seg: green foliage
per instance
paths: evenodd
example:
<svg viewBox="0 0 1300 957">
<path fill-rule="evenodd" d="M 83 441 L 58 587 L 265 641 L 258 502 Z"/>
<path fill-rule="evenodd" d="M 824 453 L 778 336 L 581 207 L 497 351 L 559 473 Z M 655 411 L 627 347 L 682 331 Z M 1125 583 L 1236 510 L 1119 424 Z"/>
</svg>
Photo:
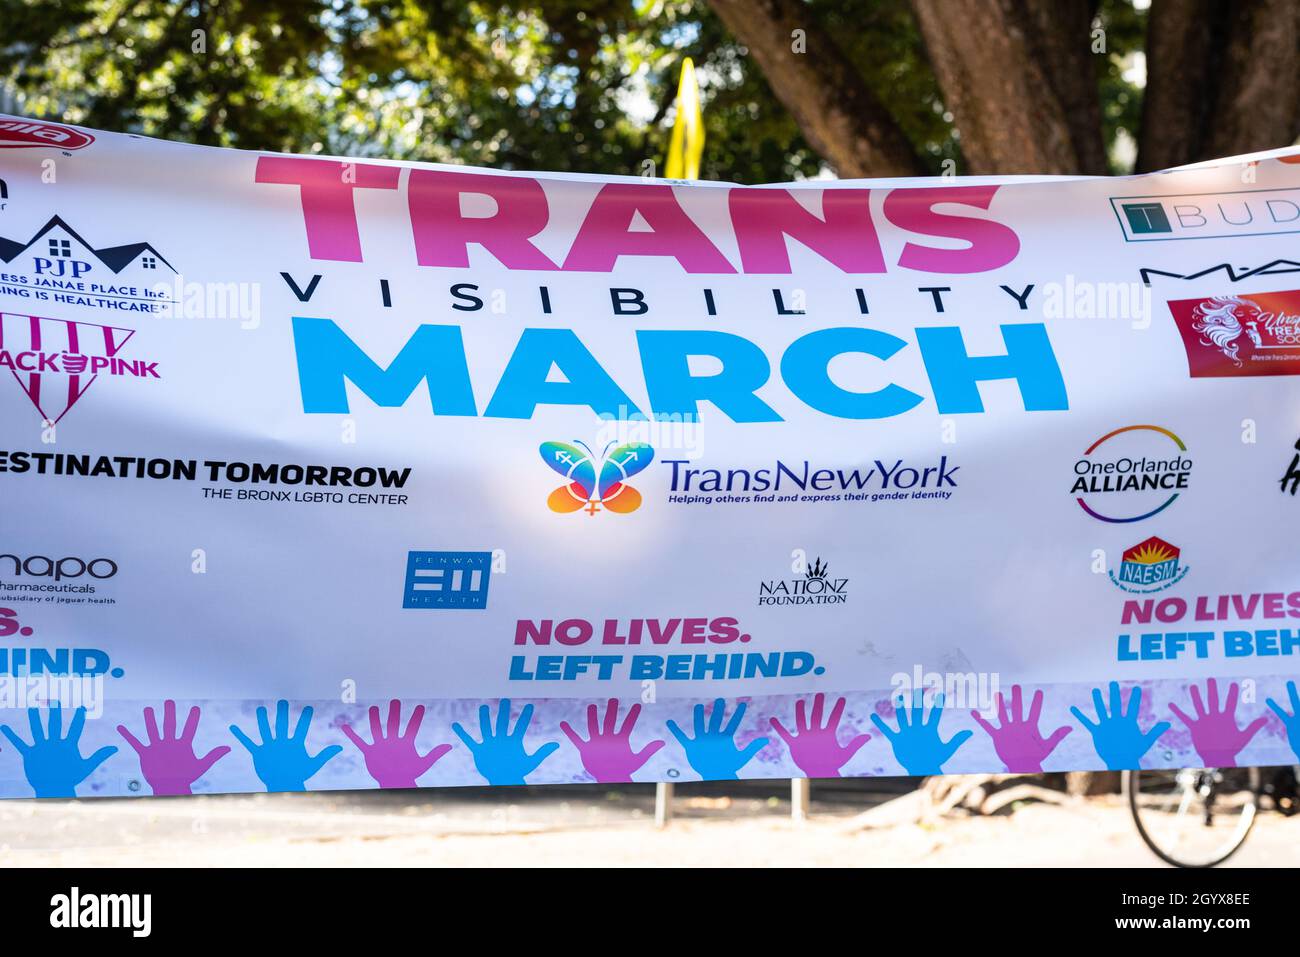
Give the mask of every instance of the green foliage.
<svg viewBox="0 0 1300 957">
<path fill-rule="evenodd" d="M 1126 75 L 1144 55 L 1147 12 L 1136 10 L 1130 0 L 1107 0 L 1100 5 L 1097 23 L 1105 32 L 1105 56 L 1099 60 L 1103 136 L 1111 159 L 1112 173 L 1130 173 L 1140 125 L 1142 100 L 1141 91 Z"/>
<path fill-rule="evenodd" d="M 0 0 L 0 84 L 17 94 L 20 111 L 92 126 L 199 143 L 255 149 L 467 163 L 499 167 L 638 174 L 663 161 L 679 64 L 688 55 L 699 64 L 707 128 L 705 178 L 761 183 L 817 175 L 824 167 L 753 62 L 701 0 L 542 0 L 510 3 L 461 0 Z M 843 48 L 935 171 L 959 149 L 906 0 L 810 0 L 810 14 Z M 1108 137 L 1136 129 L 1137 98 L 1112 55 L 1102 72 Z M 1113 43 L 1141 46 L 1141 27 L 1127 2 L 1102 5 Z"/>
</svg>

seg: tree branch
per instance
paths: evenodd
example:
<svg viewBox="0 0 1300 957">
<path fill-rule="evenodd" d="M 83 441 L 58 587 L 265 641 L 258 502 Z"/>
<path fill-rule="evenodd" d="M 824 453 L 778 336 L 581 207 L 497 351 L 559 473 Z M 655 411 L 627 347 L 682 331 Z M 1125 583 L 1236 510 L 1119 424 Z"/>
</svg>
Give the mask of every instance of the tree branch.
<svg viewBox="0 0 1300 957">
<path fill-rule="evenodd" d="M 816 24 L 809 6 L 800 0 L 708 0 L 712 8 L 734 36 L 749 49 L 774 92 L 796 120 L 805 138 L 842 178 L 920 175 L 926 171 L 913 147 L 885 107 L 866 86 L 859 72 L 825 32 Z M 805 52 L 795 52 L 795 30 L 802 31 Z"/>
<path fill-rule="evenodd" d="M 954 114 L 964 156 L 973 173 L 1105 173 L 1105 156 L 1101 133 L 1097 74 L 1090 50 L 1091 3 L 1083 0 L 911 0 L 946 104 Z"/>
</svg>

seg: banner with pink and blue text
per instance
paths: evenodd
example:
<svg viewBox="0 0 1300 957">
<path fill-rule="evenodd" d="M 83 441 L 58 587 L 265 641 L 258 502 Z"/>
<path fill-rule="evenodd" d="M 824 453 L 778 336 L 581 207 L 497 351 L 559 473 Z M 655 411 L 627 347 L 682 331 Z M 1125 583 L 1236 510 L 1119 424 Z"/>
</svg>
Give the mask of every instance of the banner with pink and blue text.
<svg viewBox="0 0 1300 957">
<path fill-rule="evenodd" d="M 202 148 L 15 117 L 0 120 L 0 797 L 53 797 L 317 789 L 1012 772 L 1284 764 L 1300 762 L 1300 260 L 1300 150 L 1284 150 L 1150 175 L 1113 178 L 1018 177 L 806 182 L 765 186 L 509 171 Z"/>
</svg>

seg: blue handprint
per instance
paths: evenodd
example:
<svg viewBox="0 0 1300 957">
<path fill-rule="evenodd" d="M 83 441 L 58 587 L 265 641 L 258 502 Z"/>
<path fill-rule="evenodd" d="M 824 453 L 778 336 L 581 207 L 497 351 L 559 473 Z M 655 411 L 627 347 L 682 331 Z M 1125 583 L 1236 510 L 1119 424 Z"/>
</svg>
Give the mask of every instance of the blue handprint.
<svg viewBox="0 0 1300 957">
<path fill-rule="evenodd" d="M 946 743 L 941 740 L 939 725 L 945 697 L 940 693 L 934 697 L 929 719 L 925 721 L 923 692 L 915 692 L 911 709 L 897 707 L 895 713 L 900 727 L 896 730 L 892 729 L 876 714 L 871 714 L 872 721 L 890 742 L 896 758 L 909 775 L 936 775 L 942 773 L 942 766 L 974 733 L 969 730 L 960 731 Z"/>
<path fill-rule="evenodd" d="M 106 746 L 99 749 L 88 758 L 81 758 L 79 743 L 85 720 L 85 707 L 76 709 L 66 738 L 61 738 L 62 708 L 56 705 L 49 708 L 48 737 L 42 728 L 39 709 L 28 708 L 30 728 L 33 738 L 31 745 L 24 741 L 6 724 L 0 729 L 22 756 L 25 774 L 37 797 L 76 797 L 75 787 L 88 777 L 100 764 L 117 751 L 115 746 Z"/>
<path fill-rule="evenodd" d="M 1300 759 L 1300 694 L 1297 690 L 1297 685 L 1295 681 L 1289 681 L 1287 685 L 1291 705 L 1294 710 L 1289 715 L 1273 698 L 1268 698 L 1266 703 L 1279 717 L 1287 731 L 1289 742 L 1296 755 Z"/>
<path fill-rule="evenodd" d="M 495 734 L 492 727 L 489 707 L 483 704 L 479 710 L 482 742 L 474 740 L 457 721 L 451 728 L 471 751 L 477 771 L 492 785 L 521 785 L 526 783 L 524 779 L 560 746 L 557 742 L 545 743 L 531 755 L 527 754 L 524 739 L 535 709 L 532 704 L 524 705 L 513 732 L 509 728 L 511 705 L 509 698 L 499 701 Z"/>
<path fill-rule="evenodd" d="M 324 764 L 342 751 L 341 745 L 330 745 L 313 757 L 307 753 L 306 738 L 313 714 L 311 706 L 304 707 L 291 737 L 288 730 L 289 708 L 287 700 L 277 701 L 275 732 L 273 736 L 269 723 L 267 710 L 264 706 L 257 709 L 256 715 L 262 743 L 257 745 L 238 727 L 232 724 L 229 730 L 249 752 L 253 760 L 255 771 L 269 791 L 306 791 L 306 781 L 316 774 Z"/>
<path fill-rule="evenodd" d="M 720 698 L 715 700 L 706 728 L 704 704 L 694 706 L 694 738 L 688 738 L 673 719 L 665 722 L 668 729 L 682 745 L 690 765 L 705 780 L 734 780 L 738 778 L 738 771 L 769 743 L 765 736 L 753 740 L 742 750 L 737 748 L 734 741 L 747 707 L 745 703 L 738 704 L 735 712 L 725 728 L 722 723 L 725 717 L 725 701 Z"/>
<path fill-rule="evenodd" d="M 1143 732 L 1139 724 L 1140 707 L 1143 693 L 1141 686 L 1135 686 L 1130 694 L 1127 713 L 1124 711 L 1121 692 L 1117 680 L 1109 683 L 1110 708 L 1108 713 L 1100 689 L 1093 689 L 1092 694 L 1098 717 L 1097 723 L 1090 721 L 1078 707 L 1072 706 L 1070 710 L 1076 718 L 1092 735 L 1096 752 L 1110 770 L 1130 770 L 1140 768 L 1140 760 L 1171 726 L 1168 721 L 1157 722 L 1148 732 Z"/>
</svg>

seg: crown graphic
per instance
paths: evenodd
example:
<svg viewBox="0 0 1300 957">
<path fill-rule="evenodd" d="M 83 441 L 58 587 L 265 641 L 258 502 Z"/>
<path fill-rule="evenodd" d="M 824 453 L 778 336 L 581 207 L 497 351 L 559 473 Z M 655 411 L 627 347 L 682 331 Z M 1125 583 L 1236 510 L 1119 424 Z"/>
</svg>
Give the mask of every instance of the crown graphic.
<svg viewBox="0 0 1300 957">
<path fill-rule="evenodd" d="M 1180 555 L 1180 549 L 1154 536 L 1130 548 L 1123 553 L 1122 560 L 1126 562 L 1147 565 L 1151 565 L 1178 559 Z"/>
<path fill-rule="evenodd" d="M 806 571 L 805 576 L 808 579 L 823 579 L 827 576 L 828 564 L 823 564 L 818 557 L 812 566 Z"/>
</svg>

